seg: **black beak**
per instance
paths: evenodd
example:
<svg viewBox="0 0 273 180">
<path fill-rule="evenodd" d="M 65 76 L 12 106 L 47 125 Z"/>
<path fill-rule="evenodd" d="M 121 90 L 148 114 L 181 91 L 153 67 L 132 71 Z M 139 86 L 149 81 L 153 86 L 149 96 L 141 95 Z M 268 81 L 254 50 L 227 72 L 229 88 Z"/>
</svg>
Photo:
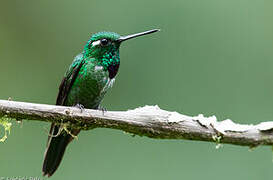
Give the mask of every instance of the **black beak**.
<svg viewBox="0 0 273 180">
<path fill-rule="evenodd" d="M 127 40 L 137 37 L 149 34 L 160 31 L 160 29 L 154 29 L 152 30 L 151 30 L 143 32 L 130 35 L 125 36 L 121 36 L 118 40 L 119 43 L 120 41 L 120 43 Z"/>
</svg>

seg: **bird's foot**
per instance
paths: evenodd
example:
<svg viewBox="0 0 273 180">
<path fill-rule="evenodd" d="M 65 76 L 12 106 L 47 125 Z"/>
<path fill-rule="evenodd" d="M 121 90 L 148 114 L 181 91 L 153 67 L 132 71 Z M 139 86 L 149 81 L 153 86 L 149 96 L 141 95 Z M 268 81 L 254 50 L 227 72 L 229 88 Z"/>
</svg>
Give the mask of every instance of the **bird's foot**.
<svg viewBox="0 0 273 180">
<path fill-rule="evenodd" d="M 81 114 L 84 110 L 84 106 L 83 105 L 78 103 L 78 104 L 75 105 L 76 108 L 80 109 Z"/>
<path fill-rule="evenodd" d="M 105 112 L 107 112 L 107 109 L 104 107 L 100 105 L 98 108 L 98 110 L 101 110 L 103 115 L 104 115 Z"/>
</svg>

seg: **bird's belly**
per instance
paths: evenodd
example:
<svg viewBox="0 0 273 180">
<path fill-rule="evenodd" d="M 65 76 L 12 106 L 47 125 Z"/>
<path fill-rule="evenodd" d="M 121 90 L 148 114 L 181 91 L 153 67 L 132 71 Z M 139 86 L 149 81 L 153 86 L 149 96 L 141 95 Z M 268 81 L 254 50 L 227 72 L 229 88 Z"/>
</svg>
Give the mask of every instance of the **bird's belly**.
<svg viewBox="0 0 273 180">
<path fill-rule="evenodd" d="M 108 72 L 103 70 L 101 66 L 89 67 L 88 66 L 82 68 L 79 73 L 78 76 L 72 86 L 67 98 L 67 105 L 72 106 L 79 104 L 83 105 L 85 108 L 96 109 L 97 109 L 108 88 L 109 81 L 111 81 L 108 76 Z"/>
</svg>

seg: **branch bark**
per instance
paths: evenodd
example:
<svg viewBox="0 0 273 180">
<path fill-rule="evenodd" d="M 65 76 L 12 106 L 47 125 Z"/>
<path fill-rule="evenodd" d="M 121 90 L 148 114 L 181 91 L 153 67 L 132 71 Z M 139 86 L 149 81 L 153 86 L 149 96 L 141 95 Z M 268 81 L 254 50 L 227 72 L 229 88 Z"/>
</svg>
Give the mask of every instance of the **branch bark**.
<svg viewBox="0 0 273 180">
<path fill-rule="evenodd" d="M 126 111 L 109 111 L 103 112 L 98 110 L 84 109 L 82 112 L 79 108 L 60 106 L 39 104 L 1 100 L 0 101 L 0 117 L 4 117 L 13 118 L 17 120 L 21 120 L 25 119 L 58 123 L 64 123 L 64 124 L 85 130 L 96 128 L 109 128 L 122 130 L 135 135 L 146 136 L 151 138 L 166 139 L 181 139 L 205 141 L 220 143 L 225 143 L 253 147 L 260 145 L 273 145 L 273 121 L 265 122 L 255 125 L 247 125 L 237 124 L 228 119 L 223 121 L 217 121 L 216 116 L 205 117 L 201 114 L 193 117 L 173 112 L 166 111 L 161 109 L 157 106 L 146 106 Z"/>
</svg>

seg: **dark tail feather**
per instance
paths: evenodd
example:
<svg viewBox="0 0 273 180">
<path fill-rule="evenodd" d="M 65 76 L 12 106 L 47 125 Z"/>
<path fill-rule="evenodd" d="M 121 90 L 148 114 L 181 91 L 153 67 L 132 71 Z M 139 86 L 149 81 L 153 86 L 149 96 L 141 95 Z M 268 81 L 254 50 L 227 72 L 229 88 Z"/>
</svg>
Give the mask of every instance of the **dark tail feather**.
<svg viewBox="0 0 273 180">
<path fill-rule="evenodd" d="M 71 135 L 64 131 L 58 134 L 60 126 L 53 123 L 52 123 L 50 131 L 50 135 L 49 135 L 47 144 L 47 148 L 45 152 L 43 166 L 43 175 L 46 176 L 50 177 L 57 169 L 61 161 L 65 151 L 66 147 L 73 139 L 73 137 Z M 77 135 L 79 132 L 79 130 L 74 130 L 70 133 L 73 133 L 73 135 Z"/>
</svg>

